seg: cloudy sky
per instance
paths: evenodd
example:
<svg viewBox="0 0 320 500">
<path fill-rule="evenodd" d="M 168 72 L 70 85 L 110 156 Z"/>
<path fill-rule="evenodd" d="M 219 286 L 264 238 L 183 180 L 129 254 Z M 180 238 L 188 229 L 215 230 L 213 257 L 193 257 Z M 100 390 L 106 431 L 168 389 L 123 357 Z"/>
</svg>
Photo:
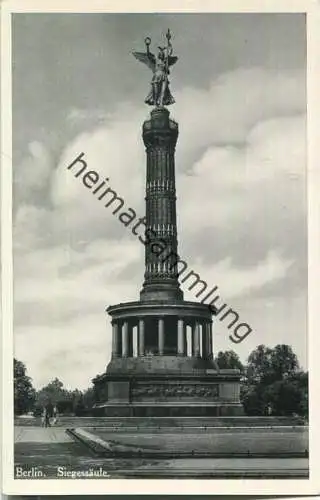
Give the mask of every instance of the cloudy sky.
<svg viewBox="0 0 320 500">
<path fill-rule="evenodd" d="M 306 49 L 305 19 L 303 14 L 15 14 L 13 22 L 13 74 L 14 264 L 14 310 L 15 356 L 26 364 L 35 386 L 39 387 L 57 376 L 69 387 L 86 388 L 95 375 L 104 371 L 109 360 L 111 345 L 111 326 L 105 312 L 107 305 L 138 299 L 143 277 L 143 246 L 65 167 L 83 151 L 90 167 L 110 179 L 110 184 L 141 217 L 144 213 L 145 154 L 141 136 L 141 126 L 149 111 L 143 101 L 149 89 L 150 71 L 133 58 L 131 50 L 143 50 L 143 38 L 149 34 L 156 47 L 169 26 L 173 34 L 173 45 L 179 60 L 172 71 L 171 89 L 177 103 L 171 107 L 171 114 L 179 123 L 180 132 L 176 154 L 179 253 L 209 285 L 218 285 L 221 297 L 253 328 L 253 333 L 238 345 L 231 343 L 226 323 L 218 321 L 215 327 L 215 350 L 235 349 L 243 361 L 258 344 L 288 343 L 292 345 L 303 367 L 307 367 L 306 350 L 306 308 L 307 264 L 305 168 L 306 164 L 305 116 L 306 110 L 305 79 Z M 191 290 L 184 294 L 187 299 L 196 300 Z"/>
</svg>

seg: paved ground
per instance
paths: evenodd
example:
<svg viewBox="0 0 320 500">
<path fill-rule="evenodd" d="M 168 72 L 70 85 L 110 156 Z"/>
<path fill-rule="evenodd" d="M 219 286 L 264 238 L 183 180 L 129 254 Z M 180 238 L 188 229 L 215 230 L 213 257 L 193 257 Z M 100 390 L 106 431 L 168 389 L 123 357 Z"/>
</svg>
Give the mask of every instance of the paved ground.
<svg viewBox="0 0 320 500">
<path fill-rule="evenodd" d="M 15 427 L 15 443 L 54 443 L 68 443 L 73 442 L 72 438 L 68 436 L 65 429 L 60 427 L 50 427 L 46 428 L 32 427 Z"/>
<path fill-rule="evenodd" d="M 109 478 L 140 477 L 153 478 L 160 477 L 238 477 L 306 477 L 308 473 L 308 459 L 229 459 L 176 459 L 166 460 L 137 458 L 133 459 L 109 459 L 92 456 L 87 448 L 72 440 L 66 433 L 64 428 L 57 428 L 23 427 L 15 427 L 15 477 L 29 479 L 42 479 L 99 478 L 104 479 Z"/>
</svg>

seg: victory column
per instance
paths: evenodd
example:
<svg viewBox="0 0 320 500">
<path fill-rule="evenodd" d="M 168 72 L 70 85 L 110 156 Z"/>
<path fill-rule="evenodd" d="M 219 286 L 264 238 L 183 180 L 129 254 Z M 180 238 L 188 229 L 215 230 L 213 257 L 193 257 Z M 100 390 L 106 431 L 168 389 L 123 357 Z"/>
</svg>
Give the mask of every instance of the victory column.
<svg viewBox="0 0 320 500">
<path fill-rule="evenodd" d="M 144 281 L 139 301 L 108 306 L 107 313 L 112 317 L 112 356 L 105 373 L 93 379 L 99 399 L 98 410 L 108 416 L 214 416 L 239 415 L 243 414 L 240 399 L 240 370 L 219 370 L 214 360 L 213 351 L 212 317 L 215 310 L 200 302 L 184 301 L 179 281 L 177 237 L 175 171 L 175 148 L 178 137 L 178 124 L 170 118 L 167 107 L 175 102 L 169 87 L 170 68 L 178 59 L 173 53 L 170 30 L 167 31 L 165 47 L 158 46 L 157 56 L 150 51 L 151 38 L 145 38 L 146 52 L 132 52 L 136 58 L 148 66 L 153 73 L 150 90 L 144 102 L 153 107 L 149 118 L 143 124 L 142 135 L 146 151 L 146 198 L 145 259 Z"/>
</svg>

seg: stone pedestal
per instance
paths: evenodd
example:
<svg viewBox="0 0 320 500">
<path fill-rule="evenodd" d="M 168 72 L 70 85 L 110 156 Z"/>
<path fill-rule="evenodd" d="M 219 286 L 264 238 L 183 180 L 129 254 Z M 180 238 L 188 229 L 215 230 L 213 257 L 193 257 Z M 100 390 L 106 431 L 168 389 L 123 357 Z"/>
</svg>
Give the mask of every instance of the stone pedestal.
<svg viewBox="0 0 320 500">
<path fill-rule="evenodd" d="M 164 367 L 170 365 L 170 360 L 174 366 L 174 360 L 168 359 L 164 362 L 158 358 L 158 365 L 162 367 L 155 375 L 155 363 L 150 362 L 145 364 L 146 373 L 142 373 L 141 363 L 136 372 L 133 368 L 131 375 L 124 375 L 119 365 L 119 372 L 107 373 L 95 380 L 96 386 L 102 398 L 97 406 L 107 416 L 195 416 L 239 416 L 243 414 L 242 406 L 239 401 L 239 372 L 235 370 L 223 370 L 217 371 L 189 365 L 189 371 L 185 370 L 168 371 Z"/>
</svg>

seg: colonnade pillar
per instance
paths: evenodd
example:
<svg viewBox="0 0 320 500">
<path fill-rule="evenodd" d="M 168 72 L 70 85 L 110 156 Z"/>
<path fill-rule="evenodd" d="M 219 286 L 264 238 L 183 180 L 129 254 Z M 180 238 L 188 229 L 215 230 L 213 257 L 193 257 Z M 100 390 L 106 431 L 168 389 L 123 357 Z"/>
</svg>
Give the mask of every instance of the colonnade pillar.
<svg viewBox="0 0 320 500">
<path fill-rule="evenodd" d="M 139 320 L 138 327 L 138 355 L 140 356 L 144 356 L 145 354 L 145 336 L 144 334 L 145 330 L 144 326 L 145 327 L 144 319 L 140 318 Z"/>
<path fill-rule="evenodd" d="M 177 331 L 178 329 L 177 350 L 178 356 L 184 356 L 185 354 L 185 335 L 184 320 L 179 318 L 178 320 Z"/>
<path fill-rule="evenodd" d="M 163 355 L 164 353 L 164 341 L 165 343 L 164 334 L 164 320 L 163 318 L 159 318 L 158 321 L 158 351 L 159 355 Z"/>
<path fill-rule="evenodd" d="M 208 345 L 207 340 L 208 342 L 207 327 L 207 323 L 205 322 L 206 323 L 201 323 L 201 333 L 202 331 L 201 342 L 202 356 L 205 360 L 208 356 Z"/>
<path fill-rule="evenodd" d="M 119 325 L 117 322 L 113 322 L 112 325 L 112 357 L 118 357 L 120 353 L 119 352 L 118 348 L 119 344 Z"/>
<path fill-rule="evenodd" d="M 184 352 L 186 357 L 188 355 L 188 351 L 187 334 L 187 325 L 184 320 Z"/>
<path fill-rule="evenodd" d="M 212 322 L 210 322 L 206 324 L 206 328 L 207 352 L 207 356 L 208 358 L 212 358 L 213 356 L 213 348 L 212 329 Z"/>
<path fill-rule="evenodd" d="M 129 319 L 128 324 L 128 355 L 129 357 L 133 357 L 133 330 L 134 324 Z"/>
<path fill-rule="evenodd" d="M 196 322 L 193 325 L 193 353 L 195 357 L 200 357 L 200 325 L 198 321 L 194 321 Z"/>
<path fill-rule="evenodd" d="M 128 322 L 126 321 L 125 320 L 122 326 L 122 357 L 128 357 L 129 346 L 128 337 Z"/>
</svg>

